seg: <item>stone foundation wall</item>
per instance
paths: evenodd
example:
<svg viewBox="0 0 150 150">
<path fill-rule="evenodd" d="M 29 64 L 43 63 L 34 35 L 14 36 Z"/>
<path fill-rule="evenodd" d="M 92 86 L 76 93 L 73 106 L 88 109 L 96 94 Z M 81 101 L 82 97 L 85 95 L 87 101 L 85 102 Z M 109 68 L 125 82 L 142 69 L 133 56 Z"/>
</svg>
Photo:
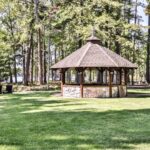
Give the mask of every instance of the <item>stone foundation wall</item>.
<svg viewBox="0 0 150 150">
<path fill-rule="evenodd" d="M 86 86 L 88 87 L 84 87 L 83 90 L 83 97 L 88 98 L 96 98 L 103 97 L 101 98 L 109 97 L 109 87 L 98 87 Z"/>
<path fill-rule="evenodd" d="M 83 89 L 83 97 L 86 98 L 108 98 L 110 97 L 109 92 L 109 87 L 103 86 L 84 86 Z M 63 96 L 65 97 L 69 97 L 80 98 L 81 92 L 80 94 L 81 90 L 80 92 L 80 86 L 72 85 L 65 85 L 63 88 Z M 127 95 L 126 90 L 126 86 L 121 86 L 121 85 L 119 86 L 113 86 L 112 89 L 112 97 L 125 97 Z"/>
<path fill-rule="evenodd" d="M 80 98 L 80 86 L 72 86 L 68 85 L 67 87 L 67 85 L 63 87 L 63 96 L 66 97 Z"/>
<path fill-rule="evenodd" d="M 119 95 L 118 91 L 119 93 L 118 88 L 119 87 L 115 86 L 113 87 L 112 88 L 112 97 L 114 97 L 114 98 L 119 96 Z"/>
<path fill-rule="evenodd" d="M 125 86 L 119 86 L 118 89 L 119 93 L 119 97 L 126 97 L 127 95 L 127 87 Z"/>
</svg>

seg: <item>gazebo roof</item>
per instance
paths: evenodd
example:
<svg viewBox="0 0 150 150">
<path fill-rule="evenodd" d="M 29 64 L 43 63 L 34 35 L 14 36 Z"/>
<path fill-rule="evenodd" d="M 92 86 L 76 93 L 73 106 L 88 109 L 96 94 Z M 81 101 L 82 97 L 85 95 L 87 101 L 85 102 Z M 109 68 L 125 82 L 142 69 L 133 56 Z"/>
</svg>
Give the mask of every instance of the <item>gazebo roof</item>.
<svg viewBox="0 0 150 150">
<path fill-rule="evenodd" d="M 51 67 L 52 69 L 69 68 L 73 68 L 90 67 L 94 67 L 113 68 L 137 68 L 137 65 L 134 64 L 112 51 L 106 48 L 99 45 L 100 41 L 98 38 L 93 35 L 87 39 L 87 43 L 79 49 L 72 53 L 62 60 L 57 63 Z"/>
</svg>

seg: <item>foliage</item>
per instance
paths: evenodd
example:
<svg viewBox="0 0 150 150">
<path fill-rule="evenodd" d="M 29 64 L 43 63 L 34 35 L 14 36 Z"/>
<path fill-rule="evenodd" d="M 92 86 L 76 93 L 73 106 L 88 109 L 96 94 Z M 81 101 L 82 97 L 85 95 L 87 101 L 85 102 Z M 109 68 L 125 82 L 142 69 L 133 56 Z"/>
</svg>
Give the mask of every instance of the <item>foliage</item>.
<svg viewBox="0 0 150 150">
<path fill-rule="evenodd" d="M 2 32 L 5 32 L 6 39 L 2 38 L 1 46 L 5 45 L 9 52 L 7 55 L 14 60 L 11 70 L 14 76 L 17 76 L 17 63 L 19 59 L 15 56 L 21 55 L 19 56 L 23 58 L 21 63 L 24 68 L 23 72 L 26 77 L 28 82 L 35 78 L 35 82 L 37 82 L 42 70 L 44 79 L 46 75 L 46 69 L 40 70 L 43 68 L 48 68 L 48 62 L 51 65 L 69 54 L 73 51 L 82 46 L 87 38 L 91 33 L 93 25 L 96 30 L 96 34 L 101 40 L 101 44 L 107 47 L 137 64 L 142 68 L 139 72 L 144 73 L 146 54 L 146 37 L 143 28 L 140 24 L 141 18 L 136 11 L 137 7 L 144 5 L 136 0 L 113 0 L 115 1 L 107 0 L 82 0 L 78 1 L 74 0 L 69 1 L 67 0 L 48 1 L 36 0 L 30 0 L 26 1 L 22 0 L 1 0 L 0 9 L 0 20 L 2 28 Z M 5 53 L 7 53 L 6 49 Z"/>
</svg>

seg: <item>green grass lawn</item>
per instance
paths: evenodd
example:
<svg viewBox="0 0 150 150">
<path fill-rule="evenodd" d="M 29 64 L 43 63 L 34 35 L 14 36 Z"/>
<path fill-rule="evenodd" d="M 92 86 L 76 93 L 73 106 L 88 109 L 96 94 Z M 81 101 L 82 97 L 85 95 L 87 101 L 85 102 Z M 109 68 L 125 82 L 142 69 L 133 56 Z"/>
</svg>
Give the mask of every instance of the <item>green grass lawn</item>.
<svg viewBox="0 0 150 150">
<path fill-rule="evenodd" d="M 131 95 L 127 98 L 111 99 L 65 99 L 53 96 L 51 92 L 37 92 L 25 94 L 0 95 L 0 150 L 56 150 L 84 150 L 113 149 L 138 149 L 142 150 L 150 149 L 150 96 L 148 94 L 150 90 L 137 90 L 137 92 L 143 94 L 142 96 L 136 95 L 136 90 L 130 90 Z"/>
</svg>

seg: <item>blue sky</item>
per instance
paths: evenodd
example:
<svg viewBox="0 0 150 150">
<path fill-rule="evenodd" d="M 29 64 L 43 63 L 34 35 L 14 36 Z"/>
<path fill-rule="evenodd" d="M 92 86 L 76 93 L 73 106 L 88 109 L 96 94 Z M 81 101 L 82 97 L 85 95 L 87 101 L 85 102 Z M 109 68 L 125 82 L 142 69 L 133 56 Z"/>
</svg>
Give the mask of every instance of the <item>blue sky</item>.
<svg viewBox="0 0 150 150">
<path fill-rule="evenodd" d="M 142 15 L 143 22 L 141 22 L 142 25 L 146 25 L 146 27 L 148 23 L 148 19 L 146 15 L 145 16 L 144 8 L 140 7 L 138 9 L 138 13 L 141 17 Z M 147 4 L 146 1 L 147 0 L 138 0 L 141 2 L 145 4 Z"/>
</svg>

